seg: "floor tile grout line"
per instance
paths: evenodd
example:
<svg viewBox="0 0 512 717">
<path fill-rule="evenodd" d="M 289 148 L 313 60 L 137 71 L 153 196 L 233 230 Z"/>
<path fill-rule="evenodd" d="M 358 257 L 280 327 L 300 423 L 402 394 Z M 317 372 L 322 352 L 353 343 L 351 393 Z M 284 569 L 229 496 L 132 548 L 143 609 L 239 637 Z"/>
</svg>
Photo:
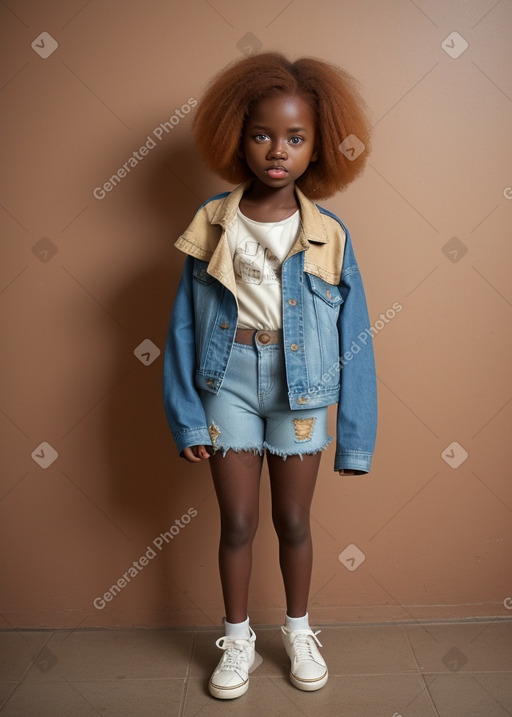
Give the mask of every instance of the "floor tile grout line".
<svg viewBox="0 0 512 717">
<path fill-rule="evenodd" d="M 68 682 L 75 684 L 105 684 L 110 683 L 119 684 L 119 677 L 109 677 L 107 678 L 90 678 L 86 679 L 74 678 L 70 680 L 62 678 L 58 679 L 46 679 L 38 681 L 31 681 L 25 684 L 36 685 L 45 685 L 49 684 L 58 685 Z M 124 683 L 130 682 L 175 682 L 173 683 L 204 679 L 199 675 L 186 678 L 182 676 L 180 677 L 162 676 L 126 677 L 122 678 Z M 21 682 L 12 681 L 0 682 L 0 685 L 5 684 L 21 685 Z"/>
<path fill-rule="evenodd" d="M 368 573 L 371 578 L 395 601 L 396 605 L 400 607 L 404 611 L 411 617 L 412 622 L 414 622 L 414 617 L 411 612 L 407 608 L 407 607 L 400 603 L 400 601 L 396 599 L 394 595 L 391 594 L 389 590 L 382 585 L 371 573 Z M 416 621 L 419 627 L 420 626 L 434 641 L 438 642 L 437 640 L 429 631 L 424 625 L 422 625 L 420 621 Z"/>
<path fill-rule="evenodd" d="M 425 674 L 422 670 L 417 659 L 410 637 L 406 628 L 403 624 L 401 628 L 408 644 L 416 667 L 416 671 L 424 688 L 421 694 L 426 691 L 430 705 L 436 717 L 440 717 L 436 706 L 431 694 L 425 678 Z"/>
<path fill-rule="evenodd" d="M 508 714 L 512 716 L 512 712 L 511 712 L 505 708 L 499 700 L 483 685 L 472 675 L 471 676 L 473 681 L 477 683 L 482 690 Z"/>
<path fill-rule="evenodd" d="M 26 678 L 32 667 L 34 667 L 34 660 L 35 656 L 32 656 L 25 669 L 20 677 L 16 682 L 13 688 L 3 702 L 0 702 L 0 712 L 4 709 L 15 693 L 21 686 L 24 682 Z M 48 635 L 48 636 L 43 645 L 41 646 L 36 654 L 39 654 L 44 647 L 50 642 L 53 636 L 54 632 L 52 630 Z M 15 632 L 19 632 L 17 629 Z"/>
<path fill-rule="evenodd" d="M 417 672 L 413 669 L 409 671 L 373 672 L 352 672 L 334 671 L 329 667 L 329 677 L 345 678 L 348 677 L 408 677 L 417 676 Z M 265 675 L 255 673 L 251 675 L 251 680 L 264 680 L 270 677 L 275 678 L 281 678 L 285 681 L 289 680 L 287 675 L 274 675 L 270 674 Z M 198 679 L 194 677 L 190 679 Z"/>
<path fill-rule="evenodd" d="M 97 715 L 101 715 L 101 708 L 97 707 L 92 703 L 89 700 L 86 696 L 81 693 L 77 686 L 82 683 L 74 681 L 69 680 L 64 677 L 63 681 L 85 702 Z"/>
<path fill-rule="evenodd" d="M 291 697 L 282 690 L 280 684 L 288 680 L 288 678 L 283 676 L 270 676 L 266 679 L 268 679 L 275 685 L 282 695 L 286 697 L 294 706 L 294 714 L 298 714 L 299 710 L 305 717 L 308 717 L 309 712 L 307 713 L 302 710 Z M 250 679 L 253 679 L 252 675 Z"/>
<path fill-rule="evenodd" d="M 495 669 L 491 670 L 472 670 L 463 667 L 454 674 L 477 675 L 483 675 L 508 674 L 512 675 L 512 670 L 499 670 Z M 455 673 L 449 670 L 442 672 L 433 672 L 426 669 L 422 674 L 426 675 L 449 676 Z"/>
<path fill-rule="evenodd" d="M 186 673 L 183 682 L 180 705 L 178 713 L 178 717 L 184 717 L 188 698 L 191 675 L 192 662 L 194 658 L 197 641 L 197 636 L 200 631 L 193 631 L 192 637 L 186 669 Z"/>
<path fill-rule="evenodd" d="M 461 674 L 469 676 L 508 675 L 512 676 L 512 670 L 488 669 L 471 670 L 464 667 L 455 673 L 449 670 L 443 671 L 432 671 L 427 669 L 420 672 L 414 668 L 407 670 L 401 670 L 380 672 L 376 671 L 365 671 L 350 672 L 329 670 L 329 676 L 334 677 L 388 677 L 393 676 L 400 677 L 425 676 L 443 676 L 448 677 L 454 674 Z M 180 682 L 205 681 L 205 676 L 200 674 L 175 677 L 171 676 L 136 676 L 123 678 L 123 682 Z M 84 679 L 76 678 L 69 681 L 77 684 L 118 683 L 120 678 L 112 676 L 101 678 L 97 677 Z M 260 674 L 256 672 L 251 675 L 251 680 L 263 680 L 270 677 L 281 678 L 286 681 L 288 677 L 282 674 Z M 33 685 L 60 684 L 65 680 L 61 679 L 44 679 L 31 681 L 26 683 Z M 23 680 L 0 680 L 0 685 L 21 685 Z"/>
<path fill-rule="evenodd" d="M 13 687 L 2 702 L 0 702 L 0 714 L 4 708 L 5 708 L 12 697 L 16 691 L 17 691 L 21 684 L 21 682 L 18 682 L 14 683 Z"/>
</svg>

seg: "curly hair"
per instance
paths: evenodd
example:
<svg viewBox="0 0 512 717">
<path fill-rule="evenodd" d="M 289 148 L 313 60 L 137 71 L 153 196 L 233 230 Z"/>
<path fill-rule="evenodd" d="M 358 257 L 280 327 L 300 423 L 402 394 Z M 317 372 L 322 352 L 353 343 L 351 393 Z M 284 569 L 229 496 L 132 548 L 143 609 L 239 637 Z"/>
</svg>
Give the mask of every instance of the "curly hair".
<svg viewBox="0 0 512 717">
<path fill-rule="evenodd" d="M 300 58 L 293 62 L 278 52 L 263 52 L 232 62 L 212 79 L 200 102 L 193 123 L 193 129 L 196 145 L 206 165 L 214 172 L 232 184 L 239 184 L 254 176 L 239 153 L 245 122 L 255 104 L 264 98 L 277 93 L 300 96 L 309 104 L 315 119 L 315 144 L 318 154 L 317 162 L 312 162 L 296 184 L 309 199 L 320 199 L 330 197 L 353 181 L 363 169 L 369 149 L 370 128 L 365 104 L 356 88 L 354 79 L 339 67 L 315 58 Z M 354 158 L 340 151 L 340 143 L 353 134 L 364 146 L 364 151 Z"/>
</svg>

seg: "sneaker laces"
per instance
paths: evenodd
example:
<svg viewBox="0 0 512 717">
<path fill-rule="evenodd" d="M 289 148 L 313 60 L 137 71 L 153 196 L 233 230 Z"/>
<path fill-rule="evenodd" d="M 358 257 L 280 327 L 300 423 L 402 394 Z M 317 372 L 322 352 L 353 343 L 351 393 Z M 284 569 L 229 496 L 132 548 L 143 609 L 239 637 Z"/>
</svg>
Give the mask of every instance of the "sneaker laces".
<svg viewBox="0 0 512 717">
<path fill-rule="evenodd" d="M 296 631 L 297 635 L 293 639 L 293 647 L 296 653 L 297 659 L 302 660 L 306 659 L 315 660 L 315 656 L 314 652 L 316 649 L 314 643 L 321 647 L 323 647 L 317 636 L 321 631 L 321 629 L 315 632 L 311 631 Z"/>
<path fill-rule="evenodd" d="M 216 646 L 225 651 L 219 670 L 228 670 L 237 671 L 243 669 L 247 670 L 249 659 L 247 645 L 242 644 L 249 641 L 247 640 L 237 640 L 223 636 L 216 641 Z"/>
</svg>

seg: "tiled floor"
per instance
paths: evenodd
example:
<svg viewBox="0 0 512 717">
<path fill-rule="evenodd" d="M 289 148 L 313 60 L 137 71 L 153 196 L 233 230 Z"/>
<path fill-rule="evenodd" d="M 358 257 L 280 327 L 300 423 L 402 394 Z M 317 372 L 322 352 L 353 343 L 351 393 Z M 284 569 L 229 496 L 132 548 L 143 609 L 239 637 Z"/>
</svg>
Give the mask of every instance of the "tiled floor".
<svg viewBox="0 0 512 717">
<path fill-rule="evenodd" d="M 324 627 L 320 636 L 330 675 L 327 685 L 317 692 L 305 693 L 289 684 L 287 659 L 278 628 L 256 628 L 258 650 L 264 662 L 252 675 L 249 691 L 239 699 L 224 702 L 209 697 L 206 683 L 221 654 L 214 644 L 221 630 L 151 630 L 137 629 L 70 631 L 22 631 L 0 632 L 0 707 L 1 717 L 161 717 L 206 717 L 224 715 L 299 717 L 303 715 L 365 717 L 502 717 L 512 714 L 512 621 L 497 620 L 360 626 L 334 625 Z"/>
</svg>

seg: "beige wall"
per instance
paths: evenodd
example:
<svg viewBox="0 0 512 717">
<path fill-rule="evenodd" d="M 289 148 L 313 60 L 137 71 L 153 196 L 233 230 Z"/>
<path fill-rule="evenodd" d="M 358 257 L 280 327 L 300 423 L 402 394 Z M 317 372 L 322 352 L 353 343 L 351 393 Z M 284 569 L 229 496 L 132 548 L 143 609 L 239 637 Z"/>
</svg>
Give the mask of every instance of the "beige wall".
<svg viewBox="0 0 512 717">
<path fill-rule="evenodd" d="M 169 314 L 184 257 L 171 247 L 201 201 L 228 186 L 204 170 L 192 146 L 190 100 L 199 97 L 208 78 L 229 61 L 259 47 L 322 57 L 345 67 L 359 79 L 374 121 L 373 150 L 365 175 L 347 191 L 324 203 L 348 223 L 365 283 L 375 338 L 379 395 L 379 431 L 373 470 L 367 478 L 341 478 L 332 471 L 333 448 L 324 457 L 312 514 L 316 555 L 309 611 L 314 622 L 498 616 L 510 616 L 511 514 L 511 286 L 512 150 L 511 2 L 488 0 L 445 2 L 434 0 L 243 2 L 232 0 L 164 2 L 10 0 L 0 6 L 3 46 L 1 77 L 3 173 L 0 303 L 2 315 L 2 470 L 0 502 L 2 592 L 0 626 L 217 625 L 223 613 L 216 563 L 218 515 L 207 466 L 191 466 L 177 458 L 161 403 L 162 354 Z M 269 513 L 268 477 L 265 473 L 249 610 L 253 623 L 280 623 L 285 601 Z M 173 115 L 173 126 L 103 200 L 92 195 Z M 132 566 L 132 580 L 101 610 L 92 605 Z M 173 533 L 160 550 L 154 541 L 173 525 Z M 53 52 L 49 37 L 30 46 L 45 31 L 59 44 Z M 469 45 L 458 58 L 463 39 L 447 39 L 456 30 Z M 148 551 L 147 565 L 132 565 Z"/>
</svg>

